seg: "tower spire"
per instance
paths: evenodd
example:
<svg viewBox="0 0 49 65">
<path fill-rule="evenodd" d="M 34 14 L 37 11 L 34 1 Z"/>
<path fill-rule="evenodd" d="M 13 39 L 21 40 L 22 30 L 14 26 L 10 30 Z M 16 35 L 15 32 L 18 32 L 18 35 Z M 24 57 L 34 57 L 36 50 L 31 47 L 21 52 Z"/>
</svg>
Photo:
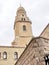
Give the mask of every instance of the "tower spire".
<svg viewBox="0 0 49 65">
<path fill-rule="evenodd" d="M 21 6 L 21 0 L 20 1 L 20 8 Z"/>
<path fill-rule="evenodd" d="M 15 20 L 14 27 L 15 34 L 15 38 L 12 44 L 13 45 L 17 46 L 18 47 L 25 47 L 27 43 L 28 44 L 32 38 L 32 33 L 31 26 L 31 22 L 26 13 L 25 9 L 21 6 L 21 1 L 20 3 L 20 7 L 18 8 Z"/>
</svg>

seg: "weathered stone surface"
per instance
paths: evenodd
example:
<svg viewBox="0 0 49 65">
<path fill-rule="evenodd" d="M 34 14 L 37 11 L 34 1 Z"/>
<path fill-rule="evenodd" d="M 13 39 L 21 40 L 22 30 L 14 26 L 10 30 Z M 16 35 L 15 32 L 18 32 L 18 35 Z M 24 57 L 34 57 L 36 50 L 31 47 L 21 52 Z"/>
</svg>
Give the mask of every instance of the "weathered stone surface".
<svg viewBox="0 0 49 65">
<path fill-rule="evenodd" d="M 46 46 L 46 50 L 44 49 L 47 44 L 49 44 L 49 43 L 49 40 L 44 38 L 39 37 L 37 38 L 31 40 L 31 41 L 21 56 L 18 60 L 15 65 L 45 65 L 44 55 L 46 54 L 49 53 L 47 49 L 49 49 L 49 45 L 48 46 L 47 48 Z M 48 42 L 45 42 L 46 41 Z M 48 53 L 46 53 L 46 52 L 47 52 Z"/>
<path fill-rule="evenodd" d="M 24 49 L 24 48 L 17 47 L 7 46 L 0 46 L 0 54 L 1 52 L 0 59 L 0 65 L 14 65 L 15 63 L 18 59 L 15 60 L 14 55 L 15 52 L 19 53 L 18 54 L 18 58 L 19 58 Z M 7 54 L 7 59 L 4 59 L 3 56 L 3 52 L 6 52 Z"/>
</svg>

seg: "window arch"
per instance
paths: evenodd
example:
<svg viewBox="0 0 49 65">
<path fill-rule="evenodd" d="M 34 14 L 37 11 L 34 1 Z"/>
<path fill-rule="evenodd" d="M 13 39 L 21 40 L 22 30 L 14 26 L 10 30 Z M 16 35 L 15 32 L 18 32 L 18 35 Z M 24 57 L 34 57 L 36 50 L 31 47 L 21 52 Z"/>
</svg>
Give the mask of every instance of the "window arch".
<svg viewBox="0 0 49 65">
<path fill-rule="evenodd" d="M 0 53 L 0 60 L 1 58 L 1 51 Z"/>
<path fill-rule="evenodd" d="M 3 59 L 7 59 L 7 52 L 4 52 L 3 55 Z"/>
<path fill-rule="evenodd" d="M 23 31 L 26 31 L 26 27 L 27 26 L 23 25 Z"/>
<path fill-rule="evenodd" d="M 16 52 L 14 52 L 14 59 L 18 59 L 18 53 Z"/>
<path fill-rule="evenodd" d="M 22 21 L 25 21 L 25 18 L 21 18 Z"/>
</svg>

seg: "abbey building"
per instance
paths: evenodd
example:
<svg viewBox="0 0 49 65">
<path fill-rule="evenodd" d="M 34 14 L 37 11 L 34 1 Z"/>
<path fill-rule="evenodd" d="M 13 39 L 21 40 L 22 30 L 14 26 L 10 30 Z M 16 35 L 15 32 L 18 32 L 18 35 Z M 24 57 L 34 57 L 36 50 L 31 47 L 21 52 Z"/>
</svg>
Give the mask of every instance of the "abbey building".
<svg viewBox="0 0 49 65">
<path fill-rule="evenodd" d="M 20 6 L 17 11 L 16 13 L 14 25 L 14 31 L 15 37 L 11 44 L 11 46 L 0 46 L 0 65 L 43 65 L 48 64 L 47 59 L 48 61 L 49 51 L 49 23 L 47 26 L 44 30 L 40 35 L 40 36 L 35 38 L 32 33 L 32 29 L 31 25 L 32 23 L 28 17 L 24 8 Z"/>
<path fill-rule="evenodd" d="M 14 25 L 14 29 L 15 39 L 12 41 L 11 46 L 0 46 L 0 65 L 14 65 L 15 63 L 22 53 L 27 45 L 28 45 L 33 36 L 32 33 L 31 24 L 32 24 L 26 13 L 25 9 L 23 7 L 19 7 L 16 13 Z"/>
</svg>

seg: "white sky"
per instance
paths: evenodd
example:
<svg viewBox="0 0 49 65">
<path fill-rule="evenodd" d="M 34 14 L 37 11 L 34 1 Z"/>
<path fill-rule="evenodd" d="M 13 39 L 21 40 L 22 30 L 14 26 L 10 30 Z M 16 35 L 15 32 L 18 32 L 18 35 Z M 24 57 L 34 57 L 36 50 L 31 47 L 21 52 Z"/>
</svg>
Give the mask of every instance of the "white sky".
<svg viewBox="0 0 49 65">
<path fill-rule="evenodd" d="M 0 0 L 0 45 L 10 45 L 14 38 L 14 32 L 13 27 L 16 13 L 17 9 L 20 5 L 20 0 Z M 33 35 L 35 36 L 39 36 L 40 34 L 49 22 L 49 0 L 21 0 L 21 4 L 25 9 L 27 13 L 28 16 L 32 22 L 32 27 Z"/>
</svg>

